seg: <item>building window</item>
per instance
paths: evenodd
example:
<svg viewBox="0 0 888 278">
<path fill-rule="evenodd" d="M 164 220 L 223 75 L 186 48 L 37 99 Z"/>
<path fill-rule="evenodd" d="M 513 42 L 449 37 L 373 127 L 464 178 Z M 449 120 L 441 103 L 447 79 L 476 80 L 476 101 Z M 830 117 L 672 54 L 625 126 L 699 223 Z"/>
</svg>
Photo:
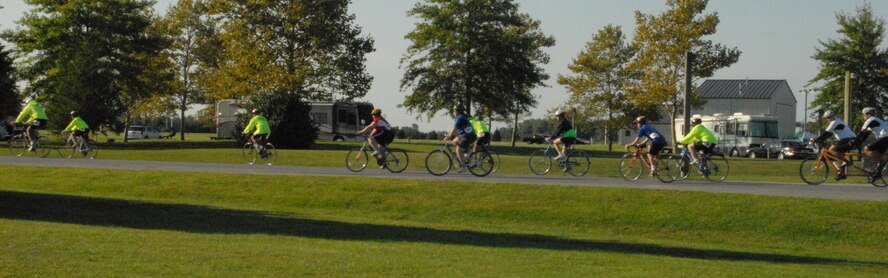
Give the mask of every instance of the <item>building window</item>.
<svg viewBox="0 0 888 278">
<path fill-rule="evenodd" d="M 623 136 L 627 137 L 631 136 L 631 132 L 630 130 L 626 130 L 625 133 L 625 135 Z"/>
</svg>

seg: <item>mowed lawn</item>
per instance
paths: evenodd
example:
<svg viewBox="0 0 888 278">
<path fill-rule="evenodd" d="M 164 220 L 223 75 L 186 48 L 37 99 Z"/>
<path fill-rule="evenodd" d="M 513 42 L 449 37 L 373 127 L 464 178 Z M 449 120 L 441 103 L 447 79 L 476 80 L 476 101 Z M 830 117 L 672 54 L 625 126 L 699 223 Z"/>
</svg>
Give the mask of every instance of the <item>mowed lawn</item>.
<svg viewBox="0 0 888 278">
<path fill-rule="evenodd" d="M 113 144 L 104 143 L 100 144 L 99 159 L 120 159 L 189 162 L 236 163 L 244 163 L 242 154 L 236 142 L 208 140 L 211 134 L 189 134 L 188 141 L 182 142 L 175 140 L 135 140 L 122 144 L 118 137 Z M 750 181 L 803 183 L 798 174 L 801 160 L 777 160 L 738 158 L 731 158 L 728 181 Z M 348 150 L 361 147 L 361 142 L 341 142 L 319 141 L 311 150 L 279 150 L 276 165 L 289 165 L 345 168 L 345 161 Z M 499 153 L 500 161 L 499 170 L 495 173 L 506 174 L 523 174 L 532 175 L 528 165 L 529 154 L 536 150 L 543 149 L 546 145 L 530 145 L 520 142 L 513 149 L 508 142 L 495 142 L 492 149 Z M 608 151 L 605 144 L 578 145 L 577 148 L 586 151 L 590 155 L 591 165 L 588 177 L 619 177 L 619 169 L 620 157 L 627 152 L 619 145 L 614 145 L 614 151 Z M 442 147 L 442 140 L 396 140 L 391 148 L 407 150 L 410 159 L 408 169 L 425 171 L 425 157 L 431 151 Z M 846 184 L 865 184 L 865 178 L 853 177 L 839 183 Z M 558 171 L 557 164 L 549 175 L 569 175 Z M 703 180 L 699 175 L 692 174 L 690 180 Z M 373 167 L 375 163 L 371 162 L 368 171 L 379 171 Z M 108 139 L 103 136 L 98 141 L 103 142 Z M 59 157 L 54 151 L 49 157 Z M 0 155 L 9 155 L 9 153 L 0 151 Z M 830 178 L 827 183 L 836 183 Z"/>
<path fill-rule="evenodd" d="M 704 276 L 709 277 L 885 277 L 888 273 L 888 202 L 843 201 L 651 190 L 462 183 L 352 178 L 265 176 L 20 167 L 0 166 L 0 249 L 0 276 L 202 276 L 206 277 L 281 276 L 550 276 L 599 277 L 625 276 L 648 277 Z"/>
</svg>

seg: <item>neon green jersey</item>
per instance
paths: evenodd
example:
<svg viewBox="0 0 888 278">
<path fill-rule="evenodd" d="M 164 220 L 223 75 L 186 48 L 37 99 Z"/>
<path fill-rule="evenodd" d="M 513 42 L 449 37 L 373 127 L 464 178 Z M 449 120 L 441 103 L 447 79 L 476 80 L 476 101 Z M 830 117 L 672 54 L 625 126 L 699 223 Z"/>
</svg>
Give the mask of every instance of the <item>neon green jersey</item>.
<svg viewBox="0 0 888 278">
<path fill-rule="evenodd" d="M 37 101 L 31 100 L 21 112 L 16 119 L 14 123 L 21 123 L 30 124 L 36 120 L 47 120 L 48 118 L 43 108 Z"/>
<path fill-rule="evenodd" d="M 473 117 L 469 120 L 473 128 L 476 133 L 477 134 L 488 133 L 489 131 L 488 127 L 485 125 L 483 121 L 477 118 Z"/>
<path fill-rule="evenodd" d="M 267 138 L 271 133 L 270 126 L 267 119 L 261 115 L 255 115 L 250 121 L 246 128 L 244 129 L 243 134 L 248 134 L 254 129 L 253 135 L 265 134 Z"/>
<path fill-rule="evenodd" d="M 697 142 L 708 142 L 713 144 L 717 144 L 718 140 L 716 136 L 709 130 L 702 125 L 704 124 L 697 124 L 685 137 L 680 140 L 680 144 L 686 145 Z"/>
<path fill-rule="evenodd" d="M 88 129 L 89 129 L 89 127 L 85 121 L 80 117 L 75 117 L 70 123 L 64 130 L 64 132 L 68 132 L 76 130 L 80 131 L 84 131 Z"/>
</svg>

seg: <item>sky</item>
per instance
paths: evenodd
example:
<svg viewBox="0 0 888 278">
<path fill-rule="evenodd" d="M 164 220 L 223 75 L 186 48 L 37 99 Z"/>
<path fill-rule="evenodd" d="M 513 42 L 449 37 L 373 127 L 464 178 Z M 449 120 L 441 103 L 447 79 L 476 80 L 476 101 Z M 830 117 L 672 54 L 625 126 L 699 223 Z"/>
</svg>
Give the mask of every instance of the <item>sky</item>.
<svg viewBox="0 0 888 278">
<path fill-rule="evenodd" d="M 797 119 L 802 120 L 805 94 L 800 92 L 817 73 L 819 63 L 811 58 L 820 41 L 839 38 L 836 12 L 855 13 L 856 8 L 864 4 L 864 0 L 711 0 L 705 13 L 717 13 L 720 19 L 716 34 L 706 37 L 712 41 L 743 51 L 737 64 L 716 72 L 712 79 L 770 79 L 787 80 L 797 99 Z M 544 50 L 551 56 L 551 61 L 542 67 L 551 75 L 546 87 L 536 88 L 533 92 L 538 98 L 539 104 L 532 112 L 534 118 L 545 117 L 547 111 L 564 104 L 568 98 L 568 91 L 554 81 L 559 74 L 570 75 L 567 67 L 597 31 L 609 24 L 620 25 L 631 41 L 635 28 L 634 11 L 657 15 L 666 9 L 665 0 L 516 0 L 521 11 L 542 22 L 541 29 L 546 34 L 554 36 L 557 45 Z M 404 72 L 398 63 L 411 43 L 403 37 L 414 28 L 415 19 L 407 16 L 406 11 L 412 8 L 418 0 L 353 0 L 349 11 L 356 16 L 355 24 L 375 40 L 376 51 L 367 56 L 367 69 L 374 78 L 370 91 L 362 100 L 370 102 L 383 110 L 383 114 L 394 126 L 406 126 L 417 122 L 421 130 L 449 130 L 452 126 L 452 119 L 442 113 L 430 120 L 397 107 L 408 92 L 400 91 L 400 80 Z M 21 0 L 0 0 L 0 29 L 14 28 L 16 20 L 30 8 Z M 888 19 L 888 1 L 870 1 L 877 18 Z M 155 6 L 162 14 L 176 0 L 158 0 Z M 504 123 L 494 123 L 493 128 L 503 127 Z M 812 93 L 808 98 L 809 103 L 814 97 Z M 881 47 L 888 47 L 887 41 Z"/>
</svg>

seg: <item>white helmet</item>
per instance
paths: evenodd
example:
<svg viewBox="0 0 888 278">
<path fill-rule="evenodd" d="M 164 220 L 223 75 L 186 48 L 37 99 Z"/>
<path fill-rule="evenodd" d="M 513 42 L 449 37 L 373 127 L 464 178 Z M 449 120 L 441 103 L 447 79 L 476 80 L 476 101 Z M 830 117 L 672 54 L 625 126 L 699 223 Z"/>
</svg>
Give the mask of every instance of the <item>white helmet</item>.
<svg viewBox="0 0 888 278">
<path fill-rule="evenodd" d="M 832 110 L 828 110 L 824 112 L 823 117 L 829 118 L 830 117 L 834 117 L 835 115 L 835 114 Z"/>
<path fill-rule="evenodd" d="M 862 114 L 875 115 L 876 109 L 872 107 L 867 107 L 862 109 Z"/>
<path fill-rule="evenodd" d="M 558 110 L 555 112 L 555 116 L 563 116 L 565 114 L 564 111 L 560 110 Z"/>
</svg>

